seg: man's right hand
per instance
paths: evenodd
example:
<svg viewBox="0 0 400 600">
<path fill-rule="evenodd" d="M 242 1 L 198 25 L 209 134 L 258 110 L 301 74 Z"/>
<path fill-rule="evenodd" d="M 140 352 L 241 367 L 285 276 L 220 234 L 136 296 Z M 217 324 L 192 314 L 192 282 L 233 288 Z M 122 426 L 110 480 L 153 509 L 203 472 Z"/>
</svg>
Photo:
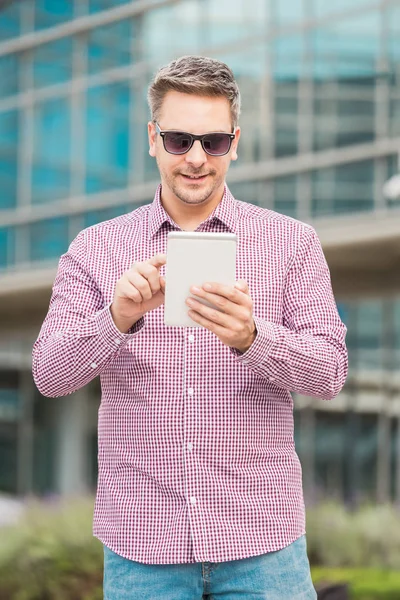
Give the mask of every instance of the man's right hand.
<svg viewBox="0 0 400 600">
<path fill-rule="evenodd" d="M 116 326 L 121 332 L 125 333 L 147 312 L 157 308 L 164 302 L 165 286 L 165 279 L 160 276 L 159 270 L 166 262 L 166 254 L 159 254 L 146 261 L 134 264 L 117 282 L 112 303 L 110 308 L 112 317 Z"/>
</svg>

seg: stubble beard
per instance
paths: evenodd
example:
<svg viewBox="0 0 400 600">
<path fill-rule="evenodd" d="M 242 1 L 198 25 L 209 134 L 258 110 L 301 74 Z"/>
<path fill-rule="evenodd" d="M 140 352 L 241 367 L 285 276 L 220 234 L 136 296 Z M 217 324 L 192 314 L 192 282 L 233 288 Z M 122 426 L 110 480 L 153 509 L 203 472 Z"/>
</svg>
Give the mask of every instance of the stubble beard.
<svg viewBox="0 0 400 600">
<path fill-rule="evenodd" d="M 196 189 L 195 184 L 192 190 L 185 188 L 183 183 L 179 184 L 180 171 L 174 172 L 171 175 L 160 169 L 160 173 L 162 174 L 162 178 L 173 193 L 182 203 L 189 205 L 199 205 L 205 203 L 222 184 L 224 180 L 223 176 L 217 177 L 217 171 L 209 171 L 208 174 L 210 181 L 204 189 Z M 191 175 L 200 175 L 201 173 L 192 172 Z"/>
</svg>

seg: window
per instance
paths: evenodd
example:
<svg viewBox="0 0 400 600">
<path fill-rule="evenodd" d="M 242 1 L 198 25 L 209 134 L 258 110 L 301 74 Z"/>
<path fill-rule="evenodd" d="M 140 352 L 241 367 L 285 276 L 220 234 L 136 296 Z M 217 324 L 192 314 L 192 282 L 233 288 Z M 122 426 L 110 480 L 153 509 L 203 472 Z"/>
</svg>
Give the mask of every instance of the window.
<svg viewBox="0 0 400 600">
<path fill-rule="evenodd" d="M 391 71 L 395 77 L 392 79 L 397 79 L 397 86 L 400 75 L 399 71 L 400 57 L 400 50 L 398 41 L 400 34 L 400 6 L 396 3 L 387 6 L 385 16 L 388 33 L 385 37 L 386 48 L 389 56 L 388 55 Z"/>
<path fill-rule="evenodd" d="M 346 456 L 346 448 L 345 413 L 333 413 L 320 411 L 316 411 L 315 416 L 316 420 L 315 441 L 315 479 L 317 488 L 325 496 L 329 496 L 337 498 L 341 498 L 344 493 L 344 464 Z"/>
<path fill-rule="evenodd" d="M 348 10 L 349 4 L 347 0 L 337 0 L 333 3 L 326 2 L 326 0 L 314 0 L 314 6 L 315 16 L 325 16 L 332 15 Z M 368 5 L 368 0 L 352 0 L 351 8 L 355 8 L 359 6 Z"/>
<path fill-rule="evenodd" d="M 89 0 L 89 10 L 91 13 L 98 12 L 111 9 L 119 5 L 126 4 L 130 2 L 130 0 Z M 79 0 L 74 1 L 79 2 Z"/>
<path fill-rule="evenodd" d="M 34 134 L 32 176 L 32 203 L 42 203 L 69 196 L 70 182 L 70 109 L 67 99 L 55 99 L 38 104 L 35 108 L 34 117 Z"/>
<path fill-rule="evenodd" d="M 293 35 L 289 37 L 279 37 L 272 41 L 273 65 L 273 69 L 274 79 L 278 82 L 297 82 L 302 72 L 302 62 L 304 39 L 301 35 Z"/>
<path fill-rule="evenodd" d="M 69 243 L 68 219 L 65 217 L 61 217 L 33 223 L 30 227 L 30 257 L 31 261 L 35 261 L 46 260 L 54 258 L 58 258 L 67 250 Z"/>
<path fill-rule="evenodd" d="M 306 17 L 303 12 L 303 3 L 299 0 L 281 0 L 278 2 L 273 2 L 271 3 L 273 10 L 273 18 L 274 22 L 279 26 L 283 26 L 292 25 L 299 22 Z"/>
<path fill-rule="evenodd" d="M 13 2 L 1 8 L 0 25 L 0 41 L 12 38 L 18 36 L 20 31 L 20 2 Z"/>
<path fill-rule="evenodd" d="M 275 130 L 274 134 L 275 142 L 275 148 L 274 153 L 276 157 L 280 157 L 292 155 L 298 153 L 298 137 L 297 124 L 298 102 L 298 80 L 277 80 L 274 87 L 275 93 L 274 103 L 275 117 L 273 126 Z"/>
<path fill-rule="evenodd" d="M 20 59 L 18 55 L 6 55 L 0 57 L 0 98 L 18 94 L 18 83 Z"/>
<path fill-rule="evenodd" d="M 356 325 L 358 346 L 357 349 L 358 367 L 366 370 L 375 369 L 381 367 L 381 349 L 383 341 L 382 337 L 383 321 L 383 309 L 382 302 L 378 300 L 361 301 L 356 311 L 357 319 Z"/>
<path fill-rule="evenodd" d="M 356 478 L 355 484 L 364 497 L 374 497 L 376 493 L 377 469 L 378 436 L 377 423 L 377 415 L 373 414 L 360 414 L 358 417 L 358 434 L 353 446 L 354 459 L 357 463 L 353 473 Z"/>
<path fill-rule="evenodd" d="M 314 85 L 315 94 L 314 101 L 314 149 L 318 151 L 329 148 L 367 142 L 373 140 L 375 136 L 375 102 L 374 98 L 375 80 L 371 78 L 359 78 L 352 79 L 348 78 L 329 79 L 316 81 Z"/>
<path fill-rule="evenodd" d="M 375 76 L 376 68 L 376 60 L 379 52 L 380 26 L 380 11 L 369 11 L 364 13 L 334 21 L 329 25 L 310 32 L 310 42 L 314 51 L 313 64 L 314 75 L 321 79 L 350 79 L 370 77 Z M 336 10 L 336 2 L 330 5 Z"/>
<path fill-rule="evenodd" d="M 209 29 L 205 10 L 201 11 L 204 5 L 196 0 L 187 0 L 176 5 L 171 4 L 167 6 L 148 11 L 143 16 L 143 37 L 142 41 L 143 59 L 158 67 L 178 56 L 185 54 L 198 54 L 207 42 L 202 37 L 202 33 Z M 229 2 L 229 12 L 224 14 L 226 19 L 233 10 Z M 213 1 L 212 5 L 223 3 Z M 230 31 L 229 26 L 222 30 Z M 224 0 L 225 6 L 228 0 Z M 201 24 L 207 23 L 207 27 Z"/>
<path fill-rule="evenodd" d="M 118 67 L 130 64 L 131 60 L 131 56 L 132 34 L 133 34 L 131 21 L 127 20 L 123 20 L 106 26 L 94 28 L 88 32 L 88 72 L 91 74 L 115 67 Z"/>
<path fill-rule="evenodd" d="M 357 212 L 359 211 L 372 210 L 374 206 L 373 190 L 374 172 L 374 163 L 372 159 L 366 161 L 342 165 L 335 167 L 335 186 L 334 213 L 340 213 Z"/>
<path fill-rule="evenodd" d="M 87 108 L 86 154 L 87 166 L 86 191 L 90 193 L 124 187 L 128 184 L 128 174 L 129 160 L 128 151 L 129 147 L 130 105 L 130 91 L 128 83 L 93 88 L 88 91 Z"/>
<path fill-rule="evenodd" d="M 19 125 L 18 120 L 18 111 L 9 111 L 0 113 L 0 187 L 1 191 L 0 198 L 0 210 L 13 208 L 16 206 L 17 186 L 17 153 Z"/>
<path fill-rule="evenodd" d="M 233 182 L 231 185 L 228 181 L 228 186 L 232 194 L 236 199 L 256 205 L 260 205 L 260 187 L 263 185 L 262 182 L 256 181 L 245 181 L 243 182 Z"/>
<path fill-rule="evenodd" d="M 337 102 L 337 146 L 344 146 L 352 144 L 369 142 L 373 140 L 375 136 L 375 103 L 373 97 L 375 85 L 375 78 L 368 78 L 361 81 L 354 81 L 352 86 L 357 87 L 360 91 L 361 98 L 351 97 L 346 99 L 346 91 L 348 87 L 348 82 L 341 82 L 337 89 L 340 97 Z"/>
<path fill-rule="evenodd" d="M 0 227 L 0 269 L 4 269 L 11 266 L 15 264 L 15 229 L 12 227 Z"/>
<path fill-rule="evenodd" d="M 372 160 L 362 162 L 345 164 L 312 172 L 312 213 L 314 217 L 372 210 L 374 206 L 374 200 L 373 196 L 374 188 L 373 184 L 374 178 L 374 164 Z"/>
<path fill-rule="evenodd" d="M 274 193 L 273 197 L 274 203 L 274 210 L 292 217 L 296 217 L 297 211 L 297 175 L 292 175 L 290 176 L 281 177 L 274 180 Z"/>
<path fill-rule="evenodd" d="M 312 172 L 312 213 L 313 217 L 329 215 L 334 213 L 335 181 L 335 177 L 334 168 L 325 168 L 327 169 L 322 169 Z"/>
<path fill-rule="evenodd" d="M 41 45 L 34 49 L 33 54 L 33 65 L 34 85 L 38 87 L 65 82 L 72 78 L 72 61 L 73 43 L 71 38 L 62 38 L 59 40 L 46 44 Z"/>
<path fill-rule="evenodd" d="M 74 6 L 74 2 L 71 0 L 36 0 L 35 5 L 36 9 L 35 14 L 35 29 L 39 30 L 42 29 L 55 26 L 73 18 Z"/>
<path fill-rule="evenodd" d="M 326 497 L 342 498 L 346 500 L 364 500 L 375 496 L 376 490 L 377 444 L 377 415 L 357 413 L 350 411 L 343 413 L 316 411 L 316 427 L 315 450 L 316 478 L 317 488 Z"/>
</svg>

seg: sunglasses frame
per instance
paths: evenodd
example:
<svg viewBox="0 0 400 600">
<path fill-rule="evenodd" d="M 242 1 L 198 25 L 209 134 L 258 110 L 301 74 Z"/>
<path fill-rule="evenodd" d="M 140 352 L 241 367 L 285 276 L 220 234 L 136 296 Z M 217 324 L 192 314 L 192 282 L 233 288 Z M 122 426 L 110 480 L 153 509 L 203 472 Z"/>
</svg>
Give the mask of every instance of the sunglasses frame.
<svg viewBox="0 0 400 600">
<path fill-rule="evenodd" d="M 213 157 L 217 157 L 224 156 L 229 153 L 232 143 L 235 138 L 235 130 L 233 133 L 221 132 L 212 132 L 200 135 L 195 135 L 187 132 L 176 130 L 162 130 L 157 122 L 154 122 L 157 135 L 158 133 L 163 140 L 164 149 L 168 153 L 174 155 L 181 155 L 185 154 L 190 151 L 195 141 L 199 140 L 204 151 L 208 155 Z M 212 154 L 205 149 L 204 144 L 204 138 L 214 134 L 220 135 L 221 133 L 230 137 L 230 143 L 227 151 L 221 154 Z M 183 152 L 171 152 L 166 148 L 165 139 L 165 135 L 169 133 L 176 133 L 183 134 L 191 138 L 191 143 L 189 147 Z"/>
</svg>

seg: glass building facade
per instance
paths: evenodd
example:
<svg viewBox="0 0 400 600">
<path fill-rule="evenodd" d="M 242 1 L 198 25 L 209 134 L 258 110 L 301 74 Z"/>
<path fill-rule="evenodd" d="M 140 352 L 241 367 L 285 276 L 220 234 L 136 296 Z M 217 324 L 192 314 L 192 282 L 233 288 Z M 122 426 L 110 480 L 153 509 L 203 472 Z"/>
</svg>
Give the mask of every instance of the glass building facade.
<svg viewBox="0 0 400 600">
<path fill-rule="evenodd" d="M 76 400 L 47 400 L 34 389 L 29 370 L 30 349 L 48 305 L 50 286 L 41 300 L 35 300 L 43 273 L 53 273 L 61 254 L 81 229 L 132 210 L 151 201 L 159 178 L 155 161 L 148 155 L 146 90 L 153 72 L 161 65 L 182 54 L 204 54 L 220 59 L 231 65 L 242 92 L 241 136 L 239 159 L 231 168 L 227 182 L 236 198 L 263 206 L 313 224 L 336 227 L 341 218 L 399 216 L 400 201 L 385 199 L 382 190 L 385 181 L 399 170 L 400 132 L 400 0 L 337 2 L 318 0 L 159 0 L 123 2 L 115 0 L 25 0 L 7 3 L 0 13 L 0 286 L 5 292 L 4 305 L 0 305 L 0 451 L 3 458 L 0 470 L 0 489 L 12 493 L 66 491 L 74 484 L 68 474 L 74 464 L 66 458 L 73 441 L 63 437 L 62 416 L 76 424 L 86 418 L 86 426 L 78 435 L 85 465 L 80 464 L 82 482 L 94 486 L 96 463 L 96 413 L 99 400 L 98 383 L 92 385 Z M 400 500 L 400 293 L 384 294 L 378 286 L 371 293 L 352 298 L 337 293 L 338 308 L 348 327 L 350 374 L 345 390 L 332 404 L 296 397 L 296 442 L 303 465 L 306 494 L 334 494 L 349 499 L 366 496 Z M 22 313 L 10 309 L 13 297 L 27 297 Z M 60 483 L 59 469 L 66 471 Z"/>
</svg>

